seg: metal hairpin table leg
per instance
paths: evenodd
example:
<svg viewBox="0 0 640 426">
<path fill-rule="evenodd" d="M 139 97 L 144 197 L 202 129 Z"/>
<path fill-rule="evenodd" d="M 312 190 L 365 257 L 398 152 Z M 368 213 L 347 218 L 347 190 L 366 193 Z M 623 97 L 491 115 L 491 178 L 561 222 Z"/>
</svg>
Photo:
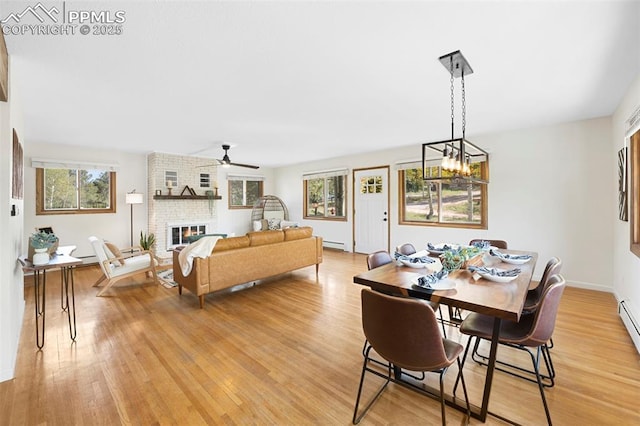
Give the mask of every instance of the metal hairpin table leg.
<svg viewBox="0 0 640 426">
<path fill-rule="evenodd" d="M 77 333 L 76 326 L 75 304 L 74 285 L 74 266 L 61 268 L 63 281 L 62 282 L 61 288 L 64 287 L 64 294 L 63 311 L 67 312 L 69 324 L 69 330 L 71 339 L 75 341 Z M 69 301 L 69 285 L 71 288 L 71 301 Z"/>
<path fill-rule="evenodd" d="M 65 272 L 65 268 L 60 268 L 61 276 L 60 297 L 61 308 L 63 312 L 67 310 L 68 308 L 67 300 L 64 297 L 64 292 Z"/>
<path fill-rule="evenodd" d="M 44 346 L 45 330 L 45 309 L 46 277 L 46 271 L 34 270 L 34 285 L 36 328 L 36 343 L 39 350 Z M 40 282 L 42 279 L 42 289 L 40 289 Z"/>
</svg>

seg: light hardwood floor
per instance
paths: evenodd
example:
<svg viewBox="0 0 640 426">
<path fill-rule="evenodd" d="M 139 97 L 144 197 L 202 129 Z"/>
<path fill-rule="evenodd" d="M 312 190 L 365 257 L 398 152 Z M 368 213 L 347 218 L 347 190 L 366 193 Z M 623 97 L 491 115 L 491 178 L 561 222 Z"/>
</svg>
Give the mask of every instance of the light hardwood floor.
<svg viewBox="0 0 640 426">
<path fill-rule="evenodd" d="M 204 310 L 198 309 L 198 299 L 187 291 L 179 297 L 176 289 L 149 284 L 116 284 L 107 297 L 95 298 L 97 290 L 91 286 L 99 276 L 98 267 L 83 267 L 76 270 L 77 343 L 71 344 L 65 315 L 60 312 L 59 273 L 48 275 L 46 341 L 42 352 L 36 349 L 32 280 L 27 276 L 25 319 L 21 337 L 15 379 L 0 384 L 0 425 L 227 424 L 298 424 L 350 425 L 361 370 L 363 337 L 360 320 L 360 286 L 353 284 L 352 276 L 367 269 L 364 255 L 327 251 L 317 280 L 312 266 L 242 290 L 207 296 Z M 568 287 L 561 304 L 552 352 L 558 375 L 556 386 L 546 391 L 553 419 L 556 425 L 640 425 L 640 359 L 617 314 L 613 295 Z M 439 402 L 391 384 L 361 424 L 440 424 Z M 545 424 L 545 417 L 537 386 L 496 371 L 489 409 L 523 424 Z M 485 369 L 467 360 L 465 372 L 473 401 L 479 404 Z M 448 407 L 448 424 L 462 424 L 464 415 Z M 499 354 L 514 360 L 525 359 L 500 347 Z M 448 390 L 457 372 L 453 366 L 446 377 Z M 451 328 L 449 334 L 464 344 L 467 340 Z M 373 378 L 365 390 L 370 396 L 376 382 Z M 490 417 L 486 424 L 503 424 L 498 419 Z M 435 386 L 435 376 L 427 379 Z"/>
</svg>

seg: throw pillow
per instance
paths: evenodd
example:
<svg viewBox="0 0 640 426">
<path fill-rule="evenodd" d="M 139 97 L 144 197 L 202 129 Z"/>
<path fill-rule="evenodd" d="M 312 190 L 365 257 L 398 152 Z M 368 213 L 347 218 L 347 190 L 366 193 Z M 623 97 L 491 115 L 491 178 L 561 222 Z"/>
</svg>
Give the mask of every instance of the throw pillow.
<svg viewBox="0 0 640 426">
<path fill-rule="evenodd" d="M 257 221 L 253 221 L 253 231 L 261 231 L 262 229 L 262 221 L 260 220 L 255 220 Z"/>
<path fill-rule="evenodd" d="M 272 218 L 274 219 L 268 219 L 268 229 L 271 230 L 276 230 L 280 229 L 280 225 L 281 219 Z"/>
<path fill-rule="evenodd" d="M 104 242 L 107 248 L 115 258 L 119 258 L 122 257 L 121 250 L 120 252 L 119 248 L 112 243 L 108 242 Z M 125 264 L 124 259 L 119 259 L 120 264 L 123 265 Z"/>
<path fill-rule="evenodd" d="M 291 228 L 295 228 L 299 227 L 299 224 L 297 222 L 291 221 L 282 220 L 280 224 L 281 229 Z"/>
<path fill-rule="evenodd" d="M 267 219 L 262 219 L 261 222 L 262 226 L 261 230 L 264 231 L 269 230 L 268 221 Z"/>
</svg>

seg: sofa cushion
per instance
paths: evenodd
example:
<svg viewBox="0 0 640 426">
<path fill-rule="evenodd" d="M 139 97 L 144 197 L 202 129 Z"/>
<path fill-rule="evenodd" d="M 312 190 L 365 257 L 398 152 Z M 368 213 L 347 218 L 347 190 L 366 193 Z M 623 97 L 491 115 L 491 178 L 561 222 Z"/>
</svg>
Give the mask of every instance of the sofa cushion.
<svg viewBox="0 0 640 426">
<path fill-rule="evenodd" d="M 237 249 L 242 248 L 249 247 L 250 243 L 250 238 L 246 235 L 244 236 L 232 237 L 219 239 L 216 243 L 214 247 L 213 252 L 218 252 Z"/>
<path fill-rule="evenodd" d="M 283 230 L 284 236 L 285 241 L 297 240 L 311 237 L 313 232 L 313 227 L 300 227 L 298 228 L 287 228 Z"/>
<path fill-rule="evenodd" d="M 270 230 L 268 231 L 250 232 L 247 234 L 250 240 L 250 246 L 257 246 L 276 243 L 283 242 L 284 240 L 284 235 L 283 231 L 279 230 Z"/>
</svg>

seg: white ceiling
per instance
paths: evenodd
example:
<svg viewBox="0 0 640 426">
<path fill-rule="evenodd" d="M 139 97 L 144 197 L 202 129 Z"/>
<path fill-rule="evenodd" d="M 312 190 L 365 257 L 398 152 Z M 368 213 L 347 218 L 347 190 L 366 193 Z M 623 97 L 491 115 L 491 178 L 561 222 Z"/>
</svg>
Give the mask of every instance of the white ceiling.
<svg viewBox="0 0 640 426">
<path fill-rule="evenodd" d="M 467 79 L 467 136 L 611 115 L 640 69 L 640 2 L 606 1 L 537 1 L 311 2 L 157 2 L 65 2 L 65 10 L 124 11 L 123 35 L 4 35 L 14 66 L 14 90 L 19 93 L 24 112 L 24 139 L 29 142 L 98 146 L 136 152 L 160 152 L 220 157 L 222 141 L 232 144 L 231 161 L 271 167 L 448 138 L 450 130 L 449 75 L 437 57 L 460 49 L 475 71 Z M 37 3 L 33 2 L 1 2 L 0 19 Z M 45 7 L 62 6 L 62 2 L 44 2 Z"/>
</svg>

